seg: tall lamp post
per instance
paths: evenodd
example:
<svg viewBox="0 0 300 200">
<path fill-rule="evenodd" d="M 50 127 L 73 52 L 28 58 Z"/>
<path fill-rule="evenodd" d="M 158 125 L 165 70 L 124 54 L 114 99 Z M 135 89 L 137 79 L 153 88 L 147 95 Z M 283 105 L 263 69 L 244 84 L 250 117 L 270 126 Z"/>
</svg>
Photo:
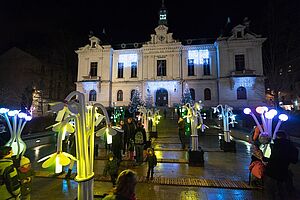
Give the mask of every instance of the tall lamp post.
<svg viewBox="0 0 300 200">
<path fill-rule="evenodd" d="M 106 122 L 106 126 L 101 131 L 113 136 L 118 133 L 111 127 L 108 114 L 105 108 L 102 104 L 97 103 L 92 106 L 86 106 L 84 95 L 78 91 L 74 91 L 69 94 L 65 99 L 64 103 L 59 103 L 53 106 L 52 109 L 54 112 L 58 112 L 57 116 L 57 120 L 61 120 L 59 123 L 61 124 L 60 128 L 66 131 L 69 122 L 74 121 L 75 132 L 76 148 L 77 174 L 75 179 L 78 183 L 78 200 L 93 200 L 94 170 L 94 137 L 95 127 L 105 118 Z M 61 165 L 65 166 L 69 164 L 71 158 L 67 153 L 63 152 L 58 152 L 48 156 L 48 160 L 43 163 L 43 167 L 48 167 L 55 162 L 56 158 L 58 158 Z M 98 109 L 102 110 L 104 116 L 97 112 Z"/>
<path fill-rule="evenodd" d="M 235 116 L 232 111 L 233 109 L 233 108 L 227 105 L 222 106 L 224 105 L 219 104 L 219 105 L 215 107 L 211 107 L 214 109 L 214 113 L 219 113 L 219 119 L 222 119 L 223 121 L 223 130 L 224 140 L 221 139 L 220 142 L 220 146 L 222 150 L 227 151 L 236 151 L 235 142 L 230 140 L 230 131 L 229 126 L 231 123 L 232 127 L 234 127 L 234 123 L 236 123 L 235 118 L 236 114 Z"/>
</svg>

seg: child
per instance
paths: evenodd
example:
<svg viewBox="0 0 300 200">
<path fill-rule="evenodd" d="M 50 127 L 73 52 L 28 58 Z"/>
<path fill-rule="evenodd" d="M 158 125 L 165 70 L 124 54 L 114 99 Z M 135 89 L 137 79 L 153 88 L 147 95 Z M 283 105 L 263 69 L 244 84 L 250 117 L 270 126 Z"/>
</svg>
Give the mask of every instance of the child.
<svg viewBox="0 0 300 200">
<path fill-rule="evenodd" d="M 31 166 L 30 160 L 27 157 L 23 156 L 22 157 L 20 161 L 20 166 L 18 169 L 18 173 L 21 185 L 21 199 L 24 200 L 30 200 L 30 194 L 32 187 L 32 181 L 34 174 L 34 172 Z"/>
<path fill-rule="evenodd" d="M 153 180 L 154 168 L 157 164 L 157 159 L 153 149 L 152 148 L 148 148 L 147 151 L 147 155 L 146 160 L 148 163 L 148 169 L 147 176 L 147 180 L 149 180 L 150 173 L 151 173 L 151 177 L 150 179 Z"/>
<path fill-rule="evenodd" d="M 118 160 L 115 158 L 113 153 L 109 153 L 108 156 L 108 160 L 104 169 L 103 174 L 105 177 L 107 174 L 107 172 L 110 176 L 112 182 L 114 187 L 116 185 L 116 181 L 118 174 L 118 170 L 119 166 L 118 164 Z"/>
</svg>

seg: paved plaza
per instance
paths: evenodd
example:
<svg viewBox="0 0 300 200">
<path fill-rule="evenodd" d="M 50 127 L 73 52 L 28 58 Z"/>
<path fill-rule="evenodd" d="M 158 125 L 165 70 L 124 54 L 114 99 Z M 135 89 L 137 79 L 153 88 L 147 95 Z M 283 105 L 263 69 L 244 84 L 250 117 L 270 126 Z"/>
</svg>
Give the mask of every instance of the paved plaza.
<svg viewBox="0 0 300 200">
<path fill-rule="evenodd" d="M 154 181 L 139 181 L 136 190 L 137 198 L 141 200 L 164 199 L 174 200 L 215 199 L 229 200 L 234 199 L 265 199 L 263 190 L 249 187 L 244 189 L 241 185 L 247 185 L 249 176 L 250 150 L 250 146 L 246 141 L 247 137 L 241 130 L 233 130 L 231 135 L 235 136 L 237 152 L 222 152 L 219 147 L 219 130 L 215 128 L 214 124 L 210 122 L 210 128 L 203 134 L 199 135 L 199 144 L 204 151 L 204 167 L 188 166 L 188 152 L 185 150 L 181 150 L 177 129 L 177 121 L 170 117 L 166 119 L 162 119 L 158 127 L 158 138 L 153 141 L 153 146 L 159 162 L 155 170 L 154 177 Z M 77 195 L 77 183 L 72 180 L 65 180 L 63 175 L 57 177 L 53 177 L 53 169 L 42 169 L 41 164 L 35 161 L 50 153 L 54 152 L 55 146 L 50 144 L 27 150 L 26 154 L 31 158 L 34 167 L 37 173 L 33 183 L 32 199 L 36 200 L 43 199 L 75 199 Z M 95 161 L 94 169 L 95 173 L 94 192 L 96 199 L 101 199 L 100 196 L 106 193 L 110 193 L 112 189 L 112 184 L 106 180 L 101 178 L 106 160 L 106 151 L 100 144 L 99 155 Z M 147 166 L 145 162 L 140 166 L 136 166 L 126 160 L 121 163 L 121 169 L 131 168 L 136 171 L 140 180 L 144 180 L 147 170 Z M 211 180 L 220 184 L 203 184 L 203 186 L 194 186 L 190 183 L 186 186 L 183 184 L 177 184 L 176 180 L 198 180 L 207 183 Z M 294 180 L 297 191 L 300 189 L 300 163 L 290 166 L 294 173 Z M 162 182 L 162 179 L 175 182 Z M 300 199 L 299 195 L 294 199 Z"/>
</svg>

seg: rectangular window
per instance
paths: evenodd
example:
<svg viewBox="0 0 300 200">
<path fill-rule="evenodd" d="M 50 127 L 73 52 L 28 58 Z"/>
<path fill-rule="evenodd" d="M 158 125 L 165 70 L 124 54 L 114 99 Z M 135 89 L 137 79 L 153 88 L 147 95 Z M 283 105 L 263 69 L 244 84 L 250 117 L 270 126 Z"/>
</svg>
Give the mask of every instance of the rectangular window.
<svg viewBox="0 0 300 200">
<path fill-rule="evenodd" d="M 124 67 L 124 63 L 118 63 L 118 78 L 123 78 Z"/>
<path fill-rule="evenodd" d="M 245 70 L 245 58 L 243 54 L 239 54 L 241 55 L 235 55 L 235 63 L 236 71 L 241 71 Z"/>
<path fill-rule="evenodd" d="M 131 78 L 136 78 L 137 76 L 137 62 L 131 62 Z"/>
<path fill-rule="evenodd" d="M 194 72 L 194 59 L 188 59 L 188 76 L 194 76 L 195 75 Z"/>
<path fill-rule="evenodd" d="M 203 74 L 206 75 L 211 75 L 210 68 L 210 62 L 209 58 L 204 58 L 203 61 Z"/>
<path fill-rule="evenodd" d="M 91 62 L 90 65 L 90 76 L 97 76 L 97 72 L 98 62 Z"/>
<path fill-rule="evenodd" d="M 157 76 L 166 76 L 166 60 L 157 60 Z"/>
</svg>

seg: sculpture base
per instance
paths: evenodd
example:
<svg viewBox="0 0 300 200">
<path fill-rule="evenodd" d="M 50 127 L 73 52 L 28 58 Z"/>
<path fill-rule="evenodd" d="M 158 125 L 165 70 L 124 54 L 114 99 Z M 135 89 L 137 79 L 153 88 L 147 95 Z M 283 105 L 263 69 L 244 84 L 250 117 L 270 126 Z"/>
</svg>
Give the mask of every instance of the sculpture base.
<svg viewBox="0 0 300 200">
<path fill-rule="evenodd" d="M 192 166 L 198 166 L 203 167 L 204 165 L 204 152 L 201 148 L 201 150 L 195 151 L 190 150 L 188 151 L 189 161 L 189 165 Z"/>
<path fill-rule="evenodd" d="M 225 142 L 225 140 L 221 139 L 220 140 L 220 149 L 224 151 L 225 152 L 236 152 L 236 142 L 232 140 L 229 142 Z"/>
</svg>

